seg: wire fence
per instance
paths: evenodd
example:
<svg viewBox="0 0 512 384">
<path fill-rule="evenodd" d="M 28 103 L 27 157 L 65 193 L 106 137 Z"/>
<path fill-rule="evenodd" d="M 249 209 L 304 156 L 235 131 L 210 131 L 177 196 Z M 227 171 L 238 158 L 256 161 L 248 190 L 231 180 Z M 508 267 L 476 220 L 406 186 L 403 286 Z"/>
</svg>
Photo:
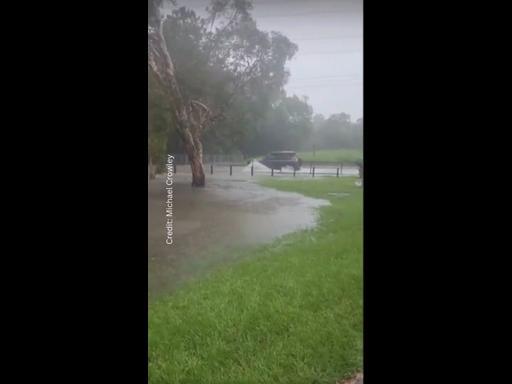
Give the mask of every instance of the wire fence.
<svg viewBox="0 0 512 384">
<path fill-rule="evenodd" d="M 245 163 L 246 165 L 249 160 L 245 159 L 243 155 L 237 155 L 215 154 L 203 154 L 203 164 L 222 164 L 226 165 L 233 164 L 240 164 Z M 187 154 L 173 154 L 174 158 L 174 162 L 179 165 L 190 164 Z"/>
<path fill-rule="evenodd" d="M 262 175 L 273 176 L 313 177 L 329 176 L 334 177 L 353 176 L 363 177 L 363 168 L 362 164 L 348 163 L 320 162 L 304 162 L 300 169 L 296 169 L 285 167 L 281 169 L 262 167 L 260 163 L 246 158 L 242 155 L 210 154 L 203 154 L 203 164 L 205 174 L 216 175 L 226 175 L 233 176 L 234 172 L 238 174 L 242 172 L 248 176 Z M 191 171 L 189 166 L 190 162 L 186 154 L 173 154 L 174 158 L 174 172 L 187 173 Z"/>
<path fill-rule="evenodd" d="M 308 166 L 303 166 L 299 169 L 286 168 L 282 169 L 263 168 L 256 167 L 252 164 L 239 163 L 233 164 L 212 164 L 204 164 L 204 170 L 205 174 L 214 175 L 230 176 L 243 174 L 248 177 L 251 177 L 264 175 L 274 177 L 286 176 L 299 177 L 313 177 L 311 178 L 326 176 L 336 177 L 351 176 L 356 176 L 362 178 L 362 167 L 358 167 L 347 165 L 342 165 L 326 167 L 324 166 L 318 167 L 314 165 Z M 185 164 L 178 164 L 174 163 L 174 173 L 191 173 L 191 168 Z"/>
</svg>

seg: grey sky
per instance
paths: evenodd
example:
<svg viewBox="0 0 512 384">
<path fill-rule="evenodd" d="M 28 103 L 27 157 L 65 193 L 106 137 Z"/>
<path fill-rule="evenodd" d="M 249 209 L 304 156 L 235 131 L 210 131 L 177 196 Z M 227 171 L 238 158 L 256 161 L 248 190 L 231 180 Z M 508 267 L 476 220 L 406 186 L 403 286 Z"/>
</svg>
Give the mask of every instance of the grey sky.
<svg viewBox="0 0 512 384">
<path fill-rule="evenodd" d="M 285 89 L 289 95 L 295 94 L 307 96 L 316 113 L 321 113 L 327 117 L 334 113 L 344 112 L 349 114 L 353 121 L 363 116 L 363 0 L 252 0 L 253 6 L 252 14 L 259 28 L 268 31 L 272 30 L 281 32 L 298 45 L 299 49 L 296 55 L 287 65 L 291 75 Z M 210 2 L 207 0 L 182 0 L 178 3 L 197 10 L 202 9 Z"/>
</svg>

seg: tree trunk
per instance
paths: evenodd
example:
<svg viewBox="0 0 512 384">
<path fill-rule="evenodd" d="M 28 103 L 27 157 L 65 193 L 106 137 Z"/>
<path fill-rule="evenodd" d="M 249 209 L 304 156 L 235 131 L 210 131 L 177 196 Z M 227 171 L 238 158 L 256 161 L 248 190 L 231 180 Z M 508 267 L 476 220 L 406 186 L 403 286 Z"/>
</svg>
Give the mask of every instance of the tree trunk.
<svg viewBox="0 0 512 384">
<path fill-rule="evenodd" d="M 203 149 L 202 144 L 199 138 L 196 134 L 192 134 L 195 148 L 196 148 L 197 154 L 202 165 L 203 161 Z"/>
<path fill-rule="evenodd" d="M 192 186 L 197 187 L 205 187 L 205 176 L 204 172 L 203 165 L 197 153 L 193 151 L 193 152 L 188 154 L 191 166 L 192 174 Z"/>
<path fill-rule="evenodd" d="M 185 149 L 190 161 L 192 174 L 192 186 L 197 187 L 203 187 L 205 184 L 205 176 L 202 161 L 202 147 L 199 135 L 200 130 L 195 126 L 191 115 L 192 111 L 189 103 L 184 100 L 180 91 L 174 72 L 174 66 L 166 45 L 162 32 L 162 24 L 156 28 L 148 27 L 148 63 L 150 67 L 156 74 L 164 86 L 170 93 L 171 97 L 170 104 L 171 105 L 178 135 L 182 139 Z"/>
<path fill-rule="evenodd" d="M 192 187 L 205 187 L 205 175 L 202 160 L 202 146 L 199 140 L 195 139 L 190 132 L 185 132 L 187 133 L 183 136 L 184 142 L 184 147 L 190 162 L 192 174 Z"/>
</svg>

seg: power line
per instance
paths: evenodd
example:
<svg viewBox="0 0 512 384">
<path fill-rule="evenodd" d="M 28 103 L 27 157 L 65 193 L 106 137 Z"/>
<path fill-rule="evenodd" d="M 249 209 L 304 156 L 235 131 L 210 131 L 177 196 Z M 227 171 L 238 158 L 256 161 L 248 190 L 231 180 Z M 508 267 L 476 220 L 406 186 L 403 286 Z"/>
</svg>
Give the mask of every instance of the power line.
<svg viewBox="0 0 512 384">
<path fill-rule="evenodd" d="M 329 84 L 335 82 L 360 82 L 362 81 L 362 77 L 356 78 L 349 78 L 327 79 L 312 79 L 312 81 L 308 83 L 297 83 L 297 81 L 291 77 L 290 78 L 288 84 L 290 85 L 305 86 L 319 84 Z"/>
<path fill-rule="evenodd" d="M 363 84 L 363 82 L 361 81 L 354 81 L 352 82 L 333 82 L 317 84 L 297 85 L 289 84 L 286 88 L 302 90 L 300 89 L 306 89 L 322 87 L 333 87 L 354 86 L 359 86 Z"/>
<path fill-rule="evenodd" d="M 311 0 L 253 0 L 251 2 L 253 6 L 262 5 L 282 5 L 291 4 L 302 5 L 306 3 L 318 5 L 320 4 L 327 5 L 337 5 L 348 6 L 347 1 L 333 0 L 315 0 L 314 2 Z M 210 1 L 208 0 L 177 0 L 178 6 L 210 6 Z M 358 8 L 362 9 L 362 1 L 362 0 L 354 1 L 361 4 Z"/>
<path fill-rule="evenodd" d="M 280 14 L 266 15 L 258 15 L 257 13 L 253 13 L 253 17 L 257 22 L 259 19 L 272 18 L 291 18 L 296 16 L 300 16 L 323 15 L 354 15 L 361 16 L 362 20 L 362 13 L 358 12 L 328 11 L 321 12 L 306 12 L 294 13 L 284 14 L 278 15 Z"/>
<path fill-rule="evenodd" d="M 286 89 L 301 90 L 301 91 L 320 88 L 329 89 L 333 89 L 351 87 L 358 87 L 356 88 L 362 87 L 363 82 L 354 82 L 350 83 L 341 83 L 319 84 L 314 84 L 306 86 L 293 86 L 291 85 L 287 87 L 285 87 Z"/>
<path fill-rule="evenodd" d="M 335 5 L 342 6 L 333 8 L 332 10 L 327 12 L 331 13 L 335 12 L 349 14 L 362 14 L 363 10 L 362 4 L 356 7 L 352 6 L 347 7 L 346 2 L 341 2 L 338 0 L 316 0 L 313 2 L 310 0 L 288 0 L 290 1 L 282 0 L 270 0 L 268 1 L 252 1 L 253 8 L 250 11 L 255 17 L 254 12 L 261 8 L 257 8 L 258 5 L 265 5 L 268 10 L 268 5 L 273 5 L 277 6 L 284 5 L 295 5 L 299 7 L 303 7 L 303 5 L 310 5 L 314 4 L 314 8 L 318 9 L 317 5 L 329 5 L 327 6 Z M 212 4 L 207 0 L 177 0 L 177 7 L 198 8 L 204 9 Z M 174 7 L 172 4 L 168 7 Z M 307 13 L 315 13 L 315 11 Z"/>
<path fill-rule="evenodd" d="M 290 3 L 296 4 L 299 3 L 310 3 L 313 1 L 309 0 L 254 0 L 252 1 L 253 5 L 264 4 L 271 4 L 276 5 Z M 338 4 L 343 3 L 339 1 L 341 0 L 315 0 L 316 5 L 317 4 L 326 3 L 331 3 Z M 357 1 L 352 1 L 352 3 L 361 3 L 361 7 L 362 5 L 362 0 L 355 0 Z"/>
<path fill-rule="evenodd" d="M 363 39 L 363 38 L 362 34 L 358 36 L 341 36 L 321 37 L 299 38 L 295 38 L 291 37 L 288 38 L 292 41 L 305 41 L 316 40 L 314 41 L 323 40 L 335 40 L 354 39 Z"/>
<path fill-rule="evenodd" d="M 293 78 L 296 80 L 302 80 L 321 79 L 326 79 L 345 78 L 351 78 L 360 77 L 360 75 L 358 74 L 352 74 L 350 75 L 337 75 L 317 76 L 300 78 Z"/>
<path fill-rule="evenodd" d="M 302 79 L 297 79 L 292 77 L 288 80 L 290 85 L 299 86 L 306 86 L 320 84 L 327 84 L 344 82 L 348 83 L 361 81 L 363 77 L 360 76 L 356 77 L 351 77 L 353 78 L 347 77 L 320 78 Z"/>
<path fill-rule="evenodd" d="M 344 54 L 363 53 L 362 48 L 361 50 L 353 49 L 351 50 L 346 50 L 334 51 L 314 52 L 300 52 L 299 50 L 298 54 L 303 55 L 329 55 L 334 54 L 332 55 L 340 54 Z"/>
</svg>

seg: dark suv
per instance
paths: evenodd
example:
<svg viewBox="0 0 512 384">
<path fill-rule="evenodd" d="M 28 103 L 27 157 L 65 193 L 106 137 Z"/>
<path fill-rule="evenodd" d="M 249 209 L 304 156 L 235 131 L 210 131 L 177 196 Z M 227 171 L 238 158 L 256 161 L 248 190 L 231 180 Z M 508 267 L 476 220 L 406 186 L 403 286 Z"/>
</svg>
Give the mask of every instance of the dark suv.
<svg viewBox="0 0 512 384">
<path fill-rule="evenodd" d="M 290 166 L 295 170 L 299 170 L 302 164 L 302 160 L 297 157 L 296 152 L 292 151 L 277 151 L 269 154 L 260 162 L 271 169 L 276 169 L 281 170 L 282 167 Z"/>
</svg>

